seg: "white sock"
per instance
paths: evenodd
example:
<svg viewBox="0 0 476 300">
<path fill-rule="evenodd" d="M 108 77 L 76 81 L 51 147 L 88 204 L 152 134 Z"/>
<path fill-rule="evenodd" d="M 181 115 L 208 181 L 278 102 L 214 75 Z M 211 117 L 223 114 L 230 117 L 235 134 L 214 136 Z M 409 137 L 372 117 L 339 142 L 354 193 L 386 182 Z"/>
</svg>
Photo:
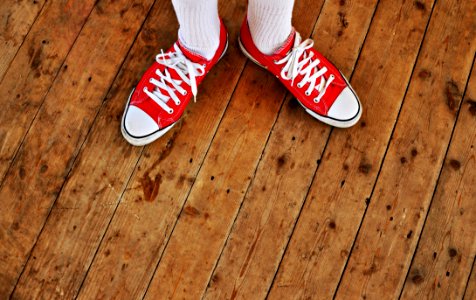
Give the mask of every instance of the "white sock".
<svg viewBox="0 0 476 300">
<path fill-rule="evenodd" d="M 172 0 L 173 5 L 179 22 L 180 27 L 178 32 L 180 43 L 189 50 L 202 56 L 209 60 L 213 57 L 219 45 L 220 27 L 220 21 L 218 13 L 218 7 L 217 0 Z"/>
<path fill-rule="evenodd" d="M 254 43 L 261 52 L 268 55 L 275 53 L 289 37 L 292 31 L 292 25 L 291 23 L 294 0 L 250 0 L 249 3 L 247 16 L 251 34 Z"/>
</svg>

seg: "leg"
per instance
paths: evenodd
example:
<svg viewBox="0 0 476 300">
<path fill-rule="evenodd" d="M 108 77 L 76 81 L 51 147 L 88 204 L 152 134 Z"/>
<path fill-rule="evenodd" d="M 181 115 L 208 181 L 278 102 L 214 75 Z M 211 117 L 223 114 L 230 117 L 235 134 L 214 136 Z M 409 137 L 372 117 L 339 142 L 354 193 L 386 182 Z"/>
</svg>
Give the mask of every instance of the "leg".
<svg viewBox="0 0 476 300">
<path fill-rule="evenodd" d="M 208 59 L 212 58 L 219 44 L 220 26 L 220 22 L 218 12 L 217 0 L 172 0 L 173 5 L 180 25 L 179 32 L 179 40 L 186 48 Z"/>
<path fill-rule="evenodd" d="M 265 54 L 271 54 L 278 50 L 289 37 L 292 31 L 292 23 L 291 23 L 294 0 L 250 0 L 248 8 L 248 21 L 252 37 L 255 44 L 260 51 Z"/>
<path fill-rule="evenodd" d="M 128 99 L 121 124 L 121 131 L 125 139 L 133 145 L 142 146 L 151 143 L 165 134 L 179 121 L 192 97 L 196 99 L 199 85 L 211 69 L 225 53 L 228 43 L 226 29 L 218 17 L 217 0 L 172 0 L 180 24 L 179 35 L 179 41 L 175 43 L 168 50 L 157 55 L 154 63 L 146 71 Z"/>
<path fill-rule="evenodd" d="M 300 34 L 293 29 L 291 24 L 293 0 L 250 0 L 247 19 L 242 23 L 239 42 L 240 47 L 244 54 L 257 64 L 265 68 L 280 80 L 284 85 L 296 98 L 309 114 L 321 121 L 332 126 L 346 128 L 356 124 L 362 113 L 362 106 L 354 91 L 348 82 L 335 66 L 313 47 L 314 43 L 311 39 L 302 40 Z"/>
</svg>

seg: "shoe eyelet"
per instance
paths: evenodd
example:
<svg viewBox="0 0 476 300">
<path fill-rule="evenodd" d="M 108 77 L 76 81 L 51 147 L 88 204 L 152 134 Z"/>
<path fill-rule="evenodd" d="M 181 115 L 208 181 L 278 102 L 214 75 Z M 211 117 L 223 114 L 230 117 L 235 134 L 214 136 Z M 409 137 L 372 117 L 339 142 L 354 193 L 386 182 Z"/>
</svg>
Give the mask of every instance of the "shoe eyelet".
<svg viewBox="0 0 476 300">
<path fill-rule="evenodd" d="M 186 91 L 182 92 L 182 95 L 185 95 L 183 96 L 187 95 L 187 91 L 185 90 Z"/>
<path fill-rule="evenodd" d="M 332 73 L 330 76 L 331 79 L 334 79 L 335 77 Z"/>
<path fill-rule="evenodd" d="M 172 109 L 171 109 L 167 112 L 170 114 L 171 114 L 175 111 Z"/>
<path fill-rule="evenodd" d="M 148 91 L 147 87 L 144 87 L 143 90 L 143 92 L 147 92 Z"/>
<path fill-rule="evenodd" d="M 181 104 L 181 103 L 180 99 L 179 102 L 178 100 L 176 104 L 177 106 Z"/>
<path fill-rule="evenodd" d="M 305 93 L 306 96 L 310 96 L 311 92 L 310 94 L 307 90 Z"/>
<path fill-rule="evenodd" d="M 302 88 L 303 85 L 299 83 L 297 85 L 298 88 Z"/>
<path fill-rule="evenodd" d="M 319 103 L 319 100 L 317 98 L 314 98 L 314 103 L 317 103 L 315 104 Z"/>
<path fill-rule="evenodd" d="M 149 82 L 152 83 L 152 78 L 151 79 L 150 77 Z"/>
</svg>

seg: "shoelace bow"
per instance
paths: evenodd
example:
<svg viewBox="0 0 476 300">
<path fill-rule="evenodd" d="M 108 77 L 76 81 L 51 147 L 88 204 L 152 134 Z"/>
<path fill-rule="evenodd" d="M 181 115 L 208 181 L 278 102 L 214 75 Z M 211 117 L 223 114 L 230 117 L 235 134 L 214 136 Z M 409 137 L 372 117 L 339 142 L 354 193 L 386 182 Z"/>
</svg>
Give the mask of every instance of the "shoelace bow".
<svg viewBox="0 0 476 300">
<path fill-rule="evenodd" d="M 318 103 L 326 91 L 328 87 L 336 77 L 332 73 L 327 80 L 324 78 L 324 74 L 329 70 L 325 67 L 317 68 L 321 61 L 317 58 L 313 60 L 314 53 L 308 54 L 307 50 L 311 49 L 314 45 L 314 41 L 310 39 L 303 41 L 299 33 L 296 33 L 294 44 L 292 50 L 282 59 L 274 62 L 278 64 L 287 63 L 281 70 L 281 77 L 287 80 L 291 80 L 291 86 L 294 86 L 294 80 L 300 75 L 304 75 L 301 81 L 296 85 L 300 88 L 304 87 L 308 82 L 309 85 L 305 93 L 308 97 L 314 89 L 319 92 L 318 96 L 314 98 L 314 102 Z M 317 81 L 320 77 L 320 81 L 318 84 Z"/>
<path fill-rule="evenodd" d="M 165 54 L 162 49 L 160 54 L 156 55 L 156 62 L 166 67 L 163 72 L 158 69 L 155 72 L 159 79 L 151 78 L 148 80 L 156 87 L 153 91 L 149 91 L 145 86 L 144 92 L 162 108 L 171 115 L 174 111 L 167 103 L 171 98 L 176 105 L 180 105 L 181 101 L 175 93 L 176 91 L 183 95 L 187 95 L 187 91 L 181 87 L 182 82 L 184 82 L 191 87 L 191 90 L 194 97 L 194 101 L 196 101 L 197 87 L 196 77 L 202 76 L 205 72 L 205 66 L 191 61 L 183 54 L 177 44 L 174 45 L 174 51 Z M 173 69 L 179 76 L 182 80 L 172 78 L 169 69 Z M 160 89 L 161 89 L 167 92 L 168 96 L 163 94 Z"/>
</svg>

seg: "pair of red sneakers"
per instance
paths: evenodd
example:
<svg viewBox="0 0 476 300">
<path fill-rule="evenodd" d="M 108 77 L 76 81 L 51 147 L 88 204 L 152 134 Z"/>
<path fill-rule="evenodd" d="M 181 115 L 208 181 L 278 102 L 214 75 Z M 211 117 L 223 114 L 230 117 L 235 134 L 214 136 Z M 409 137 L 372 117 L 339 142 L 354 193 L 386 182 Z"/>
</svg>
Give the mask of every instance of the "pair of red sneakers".
<svg viewBox="0 0 476 300">
<path fill-rule="evenodd" d="M 226 29 L 221 21 L 220 41 L 217 51 L 212 59 L 208 60 L 188 50 L 178 40 L 167 52 L 157 55 L 156 61 L 145 73 L 138 84 L 129 97 L 122 120 L 121 129 L 124 138 L 133 145 L 140 146 L 153 142 L 169 131 L 180 118 L 191 98 L 197 96 L 197 87 L 202 81 L 210 70 L 225 54 L 228 44 L 228 38 Z M 279 79 L 296 98 L 306 111 L 315 118 L 327 124 L 337 127 L 349 127 L 357 123 L 362 113 L 362 108 L 358 98 L 348 82 L 336 67 L 321 54 L 313 48 L 313 41 L 309 39 L 302 41 L 299 33 L 293 32 L 283 46 L 275 53 L 271 55 L 265 55 L 258 50 L 252 39 L 246 18 L 240 31 L 239 44 L 244 54 L 254 62 L 268 70 Z"/>
</svg>

